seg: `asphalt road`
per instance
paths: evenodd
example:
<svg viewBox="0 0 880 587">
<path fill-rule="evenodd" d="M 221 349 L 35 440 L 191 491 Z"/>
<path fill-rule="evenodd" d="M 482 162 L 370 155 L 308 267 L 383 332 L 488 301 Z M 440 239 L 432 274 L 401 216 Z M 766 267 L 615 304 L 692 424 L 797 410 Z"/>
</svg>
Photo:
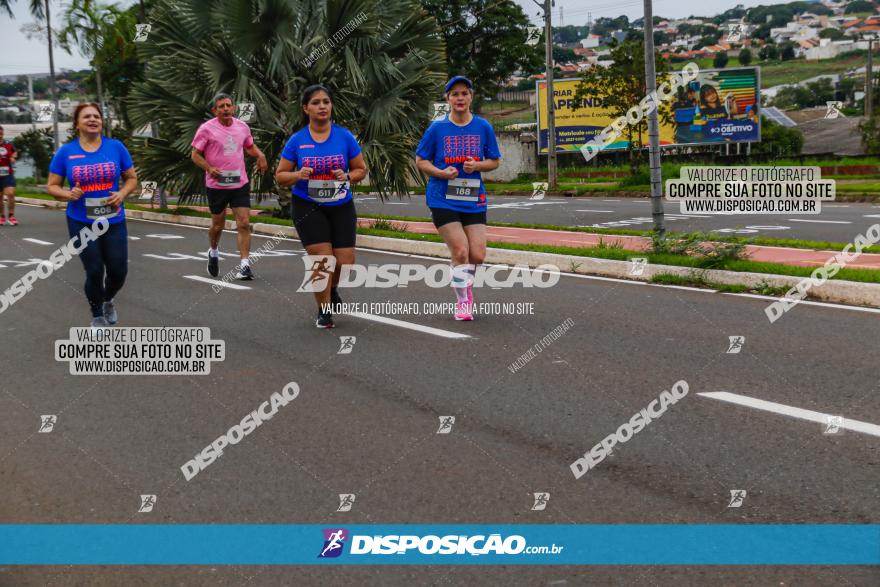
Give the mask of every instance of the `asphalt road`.
<svg viewBox="0 0 880 587">
<path fill-rule="evenodd" d="M 868 203 L 837 203 L 823 204 L 821 214 L 739 215 L 682 214 L 677 204 L 665 203 L 667 229 L 671 231 L 714 232 L 724 235 L 757 236 L 849 243 L 870 226 L 880 221 L 880 206 Z M 549 197 L 534 202 L 527 197 L 505 196 L 490 197 L 488 215 L 491 222 L 528 223 L 643 230 L 652 229 L 651 204 L 648 198 L 577 198 Z M 413 196 L 411 200 L 395 199 L 383 202 L 374 196 L 357 197 L 358 213 L 426 217 L 431 215 L 422 196 Z"/>
<path fill-rule="evenodd" d="M 767 299 L 564 275 L 552 289 L 478 289 L 476 301 L 533 304 L 533 315 L 481 315 L 472 323 L 454 322 L 449 315 L 395 315 L 409 328 L 343 315 L 332 332 L 315 329 L 312 295 L 295 291 L 305 273 L 298 241 L 283 241 L 253 265 L 257 280 L 214 292 L 204 270 L 205 230 L 131 220 L 129 281 L 117 298 L 121 326 L 201 326 L 225 342 L 227 357 L 204 376 L 73 376 L 53 357 L 54 340 L 67 338 L 69 328 L 89 324 L 80 264 L 73 260 L 0 315 L 2 382 L 0 401 L 0 523 L 334 523 L 590 523 L 878 523 L 878 436 L 854 431 L 824 435 L 824 425 L 699 395 L 719 391 L 880 425 L 875 345 L 880 314 L 818 304 L 799 306 L 771 325 L 763 314 Z M 0 585 L 439 585 L 462 584 L 501 585 L 877 585 L 880 571 L 867 567 L 239 567 L 2 567 Z M 21 227 L 0 229 L 0 284 L 4 290 L 67 239 L 63 212 L 21 206 Z M 189 482 L 180 473 L 182 464 L 292 380 L 300 386 L 300 396 Z M 679 380 L 687 381 L 690 393 L 579 480 L 568 465 Z M 451 292 L 412 284 L 407 288 L 342 290 L 345 302 L 447 302 Z M 568 319 L 574 326 L 513 374 L 508 366 Z M 360 250 L 359 263 L 435 263 L 431 260 Z M 357 495 L 351 512 L 336 512 L 340 492 Z M 153 512 L 137 513 L 141 493 L 158 496 Z M 534 491 L 551 494 L 545 511 L 531 511 Z M 44 413 L 58 416 L 52 433 L 36 433 Z M 456 417 L 451 433 L 436 434 L 440 416 Z M 351 354 L 339 355 L 341 335 L 357 337 Z M 748 491 L 740 508 L 729 508 L 731 489 Z M 740 353 L 728 353 L 730 336 L 745 336 Z M 234 251 L 234 235 L 225 233 L 220 250 Z M 422 328 L 429 327 L 470 338 L 448 338 Z M 268 240 L 256 236 L 254 250 Z"/>
</svg>

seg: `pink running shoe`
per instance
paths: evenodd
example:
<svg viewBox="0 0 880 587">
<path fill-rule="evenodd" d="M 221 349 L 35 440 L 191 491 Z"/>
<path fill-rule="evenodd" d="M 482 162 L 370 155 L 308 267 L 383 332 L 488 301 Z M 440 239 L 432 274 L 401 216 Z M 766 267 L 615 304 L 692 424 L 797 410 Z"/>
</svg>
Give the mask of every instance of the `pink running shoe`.
<svg viewBox="0 0 880 587">
<path fill-rule="evenodd" d="M 456 321 L 473 321 L 473 316 L 470 310 L 470 305 L 467 303 L 461 303 L 457 302 L 456 305 L 454 317 Z"/>
<path fill-rule="evenodd" d="M 8 219 L 8 224 L 11 226 L 17 226 L 18 222 L 14 215 L 10 215 Z"/>
<path fill-rule="evenodd" d="M 0 226 L 1 226 L 5 225 L 6 221 L 6 220 L 5 216 L 0 215 Z"/>
</svg>

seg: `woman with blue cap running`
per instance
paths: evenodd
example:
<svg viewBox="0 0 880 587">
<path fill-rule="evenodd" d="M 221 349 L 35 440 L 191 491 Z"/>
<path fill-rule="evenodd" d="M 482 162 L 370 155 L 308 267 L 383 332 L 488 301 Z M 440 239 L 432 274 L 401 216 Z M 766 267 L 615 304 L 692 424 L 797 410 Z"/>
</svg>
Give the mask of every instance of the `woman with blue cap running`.
<svg viewBox="0 0 880 587">
<path fill-rule="evenodd" d="M 477 266 L 483 262 L 486 252 L 487 199 L 481 173 L 493 170 L 499 166 L 501 156 L 494 131 L 490 123 L 469 110 L 473 99 L 473 83 L 465 77 L 455 75 L 445 86 L 446 98 L 451 110 L 447 116 L 432 123 L 425 132 L 416 151 L 416 164 L 420 171 L 428 176 L 426 199 L 435 226 L 449 249 L 452 266 L 452 286 L 456 296 L 455 320 L 473 320 L 473 277 Z"/>
</svg>

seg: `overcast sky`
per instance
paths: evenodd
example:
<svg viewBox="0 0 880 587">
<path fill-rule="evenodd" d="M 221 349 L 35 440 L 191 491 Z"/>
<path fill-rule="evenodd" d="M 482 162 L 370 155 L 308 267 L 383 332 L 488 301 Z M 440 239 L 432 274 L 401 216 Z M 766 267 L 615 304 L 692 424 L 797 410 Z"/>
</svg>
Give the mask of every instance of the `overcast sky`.
<svg viewBox="0 0 880 587">
<path fill-rule="evenodd" d="M 0 39 L 6 51 L 0 52 L 0 75 L 5 75 L 48 72 L 48 53 L 43 43 L 37 40 L 28 40 L 20 30 L 21 26 L 32 22 L 25 0 L 12 0 L 15 19 L 9 19 L 5 13 L 0 16 Z M 601 17 L 614 17 L 625 13 L 631 20 L 643 15 L 643 1 L 638 0 L 557 0 L 552 16 L 554 25 L 559 24 L 560 8 L 562 12 L 562 23 L 568 25 L 585 25 L 590 13 L 594 19 Z M 698 16 L 713 16 L 740 3 L 750 6 L 785 3 L 780 0 L 706 0 L 696 3 L 691 0 L 653 0 L 655 15 L 670 17 L 683 17 L 694 14 L 695 6 L 699 8 Z M 88 61 L 77 54 L 70 55 L 57 48 L 55 54 L 56 70 L 88 68 Z M 522 7 L 534 24 L 542 24 L 542 11 L 533 0 L 513 0 Z M 68 2 L 64 0 L 49 0 L 53 16 L 61 14 Z M 123 6 L 131 5 L 133 1 L 120 1 Z M 53 19 L 53 24 L 57 24 L 59 19 Z"/>
</svg>

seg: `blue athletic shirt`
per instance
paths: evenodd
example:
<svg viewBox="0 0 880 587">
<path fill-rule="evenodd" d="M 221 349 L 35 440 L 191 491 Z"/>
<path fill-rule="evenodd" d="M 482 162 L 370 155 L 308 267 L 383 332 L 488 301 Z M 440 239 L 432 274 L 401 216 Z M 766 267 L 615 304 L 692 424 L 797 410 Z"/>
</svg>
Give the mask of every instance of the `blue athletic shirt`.
<svg viewBox="0 0 880 587">
<path fill-rule="evenodd" d="M 86 208 L 87 200 L 100 199 L 109 197 L 111 191 L 118 191 L 121 174 L 134 166 L 132 158 L 124 145 L 120 141 L 104 136 L 98 150 L 92 153 L 85 151 L 81 146 L 78 137 L 60 147 L 50 163 L 49 171 L 66 178 L 71 190 L 78 182 L 83 193 L 79 200 L 67 202 L 67 216 L 77 221 L 90 224 L 96 218 L 88 218 Z M 124 204 L 120 204 L 118 213 L 106 217 L 111 225 L 125 220 Z M 96 207 L 101 207 L 96 202 L 89 202 Z"/>
<path fill-rule="evenodd" d="M 463 163 L 469 156 L 479 161 L 489 159 L 500 159 L 501 155 L 493 128 L 489 122 L 480 116 L 473 115 L 472 119 L 466 126 L 459 126 L 450 121 L 448 117 L 434 122 L 428 127 L 419 144 L 416 153 L 419 157 L 430 161 L 440 170 L 454 165 L 458 170 L 458 179 L 479 179 L 479 201 L 464 201 L 445 198 L 448 180 L 429 176 L 427 187 L 427 204 L 429 208 L 443 208 L 466 213 L 482 212 L 487 210 L 485 188 L 480 172 L 464 173 Z"/>
<path fill-rule="evenodd" d="M 305 200 L 328 206 L 342 205 L 352 200 L 352 192 L 348 188 L 344 197 L 330 200 L 315 199 L 309 196 L 309 183 L 327 181 L 333 182 L 337 181 L 331 170 L 340 169 L 349 172 L 349 161 L 361 154 L 361 149 L 352 133 L 345 128 L 331 123 L 331 130 L 327 140 L 321 143 L 314 140 L 307 126 L 294 133 L 285 145 L 280 157 L 293 163 L 296 169 L 307 167 L 313 168 L 310 179 L 296 182 L 291 189 L 292 195 Z"/>
</svg>

